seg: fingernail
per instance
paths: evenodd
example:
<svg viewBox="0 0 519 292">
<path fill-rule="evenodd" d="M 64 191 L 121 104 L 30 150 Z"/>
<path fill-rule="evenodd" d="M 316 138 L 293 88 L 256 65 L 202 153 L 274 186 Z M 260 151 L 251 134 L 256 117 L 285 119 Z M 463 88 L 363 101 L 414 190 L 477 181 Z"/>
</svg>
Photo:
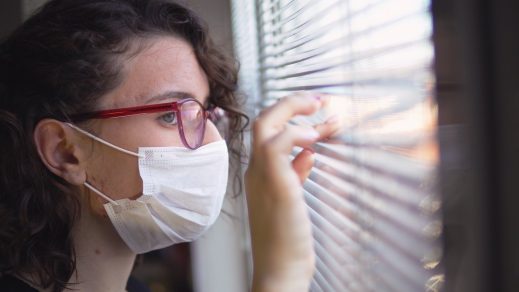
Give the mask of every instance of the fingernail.
<svg viewBox="0 0 519 292">
<path fill-rule="evenodd" d="M 315 152 L 312 148 L 308 147 L 303 149 L 313 154 L 315 154 Z"/>
<path fill-rule="evenodd" d="M 339 116 L 337 115 L 333 115 L 329 117 L 325 122 L 326 124 L 330 124 L 339 122 L 340 120 Z"/>
<path fill-rule="evenodd" d="M 308 99 L 313 101 L 320 102 L 322 101 L 322 97 L 318 95 L 312 95 L 305 97 L 308 98 Z"/>
<path fill-rule="evenodd" d="M 311 131 L 305 132 L 305 136 L 309 139 L 311 140 L 316 139 L 320 136 L 319 132 L 318 132 L 314 130 L 309 130 Z"/>
</svg>

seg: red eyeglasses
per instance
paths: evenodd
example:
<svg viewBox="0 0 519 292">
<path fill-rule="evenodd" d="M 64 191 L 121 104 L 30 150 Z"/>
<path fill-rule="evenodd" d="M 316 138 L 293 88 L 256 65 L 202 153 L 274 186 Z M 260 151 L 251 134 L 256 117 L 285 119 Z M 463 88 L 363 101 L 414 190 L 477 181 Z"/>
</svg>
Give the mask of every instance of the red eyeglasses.
<svg viewBox="0 0 519 292">
<path fill-rule="evenodd" d="M 185 147 L 193 150 L 198 148 L 202 145 L 204 138 L 207 120 L 213 111 L 213 109 L 205 109 L 203 105 L 197 100 L 192 98 L 188 98 L 172 102 L 152 105 L 148 105 L 132 107 L 116 109 L 104 110 L 86 113 L 82 113 L 70 116 L 72 121 L 78 122 L 90 119 L 104 119 L 129 116 L 139 114 L 163 112 L 173 112 L 177 123 L 181 140 Z"/>
</svg>

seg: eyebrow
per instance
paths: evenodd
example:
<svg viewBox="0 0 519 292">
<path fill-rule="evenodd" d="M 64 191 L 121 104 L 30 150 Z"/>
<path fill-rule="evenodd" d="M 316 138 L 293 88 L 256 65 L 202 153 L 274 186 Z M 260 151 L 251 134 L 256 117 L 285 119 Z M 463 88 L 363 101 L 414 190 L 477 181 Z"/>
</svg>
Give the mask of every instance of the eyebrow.
<svg viewBox="0 0 519 292">
<path fill-rule="evenodd" d="M 180 99 L 193 98 L 193 96 L 187 93 L 178 91 L 166 91 L 168 92 L 160 93 L 160 94 L 145 98 L 145 104 L 150 104 L 171 99 Z"/>
<path fill-rule="evenodd" d="M 152 104 L 157 103 L 171 99 L 183 99 L 190 98 L 197 99 L 192 95 L 188 93 L 180 91 L 168 91 L 163 93 L 146 98 L 143 98 L 146 100 L 144 104 Z M 208 95 L 201 100 L 202 104 L 206 104 L 209 98 Z"/>
</svg>

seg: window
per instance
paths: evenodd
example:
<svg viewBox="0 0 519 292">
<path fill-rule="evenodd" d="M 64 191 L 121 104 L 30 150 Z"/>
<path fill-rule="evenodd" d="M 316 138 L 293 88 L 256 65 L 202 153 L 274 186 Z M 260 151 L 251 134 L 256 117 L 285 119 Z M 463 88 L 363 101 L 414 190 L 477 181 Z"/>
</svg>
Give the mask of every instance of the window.
<svg viewBox="0 0 519 292">
<path fill-rule="evenodd" d="M 317 270 L 312 283 L 311 291 L 438 291 L 443 280 L 440 267 L 442 229 L 439 196 L 437 192 L 438 151 L 436 135 L 437 127 L 437 109 L 434 93 L 432 26 L 429 1 L 423 0 L 234 0 L 233 17 L 236 53 L 241 62 L 241 87 L 251 98 L 251 109 L 267 106 L 294 91 L 311 90 L 332 95 L 331 105 L 315 116 L 294 119 L 294 123 L 315 123 L 332 114 L 339 114 L 345 130 L 332 141 L 315 145 L 317 162 L 303 189 L 314 231 Z"/>
</svg>

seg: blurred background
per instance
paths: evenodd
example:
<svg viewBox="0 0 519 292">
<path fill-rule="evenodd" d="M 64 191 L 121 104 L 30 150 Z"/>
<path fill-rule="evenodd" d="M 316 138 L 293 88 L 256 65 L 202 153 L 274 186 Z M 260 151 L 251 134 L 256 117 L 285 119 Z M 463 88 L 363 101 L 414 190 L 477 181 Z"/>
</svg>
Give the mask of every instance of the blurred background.
<svg viewBox="0 0 519 292">
<path fill-rule="evenodd" d="M 314 145 L 316 164 L 303 189 L 314 229 L 317 268 L 311 291 L 517 291 L 519 284 L 519 234 L 517 229 L 519 198 L 519 136 L 516 128 L 519 124 L 519 2 L 500 0 L 194 0 L 181 2 L 193 8 L 206 20 L 215 42 L 241 62 L 240 89 L 247 97 L 246 109 L 251 117 L 283 96 L 299 90 L 312 90 L 330 96 L 330 105 L 312 117 L 297 117 L 292 123 L 311 125 L 333 115 L 340 117 L 344 130 L 329 141 Z M 194 243 L 178 245 L 140 256 L 133 274 L 149 285 L 152 291 L 248 291 L 251 277 L 250 253 L 244 196 L 229 189 L 223 213 L 207 234 Z M 41 0 L 3 0 L 0 4 L 0 36 L 5 36 L 45 1 Z"/>
</svg>

